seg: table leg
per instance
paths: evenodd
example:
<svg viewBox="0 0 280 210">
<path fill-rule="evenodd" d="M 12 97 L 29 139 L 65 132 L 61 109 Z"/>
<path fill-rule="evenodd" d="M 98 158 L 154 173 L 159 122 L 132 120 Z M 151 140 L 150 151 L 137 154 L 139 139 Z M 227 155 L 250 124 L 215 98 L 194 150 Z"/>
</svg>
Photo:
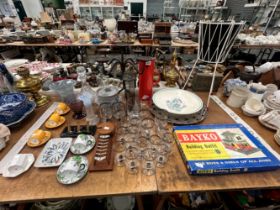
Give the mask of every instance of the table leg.
<svg viewBox="0 0 280 210">
<path fill-rule="evenodd" d="M 138 210 L 144 210 L 143 204 L 142 195 L 136 195 L 136 198 Z"/>
<path fill-rule="evenodd" d="M 169 196 L 169 194 L 164 194 L 162 195 L 158 195 L 156 200 L 155 201 L 154 206 L 154 210 L 162 210 L 164 204 L 166 200 Z"/>
</svg>

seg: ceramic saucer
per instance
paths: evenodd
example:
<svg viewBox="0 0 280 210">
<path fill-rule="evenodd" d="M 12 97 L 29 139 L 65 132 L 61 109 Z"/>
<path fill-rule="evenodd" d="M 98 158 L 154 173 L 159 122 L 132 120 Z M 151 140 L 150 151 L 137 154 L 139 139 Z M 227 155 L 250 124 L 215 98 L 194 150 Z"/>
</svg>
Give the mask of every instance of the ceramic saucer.
<svg viewBox="0 0 280 210">
<path fill-rule="evenodd" d="M 244 104 L 241 108 L 243 112 L 246 116 L 253 117 L 254 117 L 265 114 L 266 112 L 265 106 L 260 112 L 252 112 L 252 111 L 247 109 Z"/>
<path fill-rule="evenodd" d="M 77 137 L 77 138 L 73 143 L 70 148 L 70 151 L 74 154 L 79 155 L 84 154 L 88 152 L 95 146 L 96 142 L 95 138 L 93 136 L 89 135 L 82 134 Z M 83 149 L 75 145 L 76 141 L 79 137 L 79 140 L 84 141 L 85 146 L 86 145 L 85 149 Z"/>
<path fill-rule="evenodd" d="M 49 120 L 45 123 L 45 127 L 50 129 L 55 128 L 56 128 L 62 125 L 66 120 L 65 118 L 61 116 L 59 122 L 55 125 L 50 124 Z"/>
<path fill-rule="evenodd" d="M 274 138 L 275 140 L 278 145 L 280 145 L 280 135 L 279 137 L 276 133 L 274 136 Z"/>
<path fill-rule="evenodd" d="M 3 172 L 3 177 L 16 177 L 25 172 L 30 168 L 33 163 L 35 159 L 33 155 L 34 154 L 18 154 L 13 158 L 16 158 L 16 156 L 20 158 L 26 158 L 26 164 L 20 168 L 18 166 L 18 170 L 14 171 L 16 172 L 11 172 L 9 169 L 9 168 L 11 165 L 13 160 L 11 160 L 4 169 Z"/>
<path fill-rule="evenodd" d="M 51 132 L 47 131 L 43 131 L 45 132 L 45 136 L 42 140 L 32 139 L 31 138 L 27 141 L 27 145 L 30 147 L 38 147 L 46 143 L 51 137 Z"/>
<path fill-rule="evenodd" d="M 67 109 L 62 112 L 60 112 L 56 110 L 55 113 L 59 114 L 60 115 L 64 115 L 70 112 L 71 109 L 67 106 Z"/>
<path fill-rule="evenodd" d="M 73 184 L 79 181 L 84 178 L 88 171 L 88 168 L 89 166 L 87 158 L 84 156 L 72 156 L 64 161 L 58 169 L 57 174 L 56 176 L 59 183 L 67 185 Z M 62 172 L 63 172 L 68 162 L 73 160 L 76 161 L 78 165 L 84 164 L 85 167 L 78 171 L 76 175 L 71 177 L 65 176 L 64 176 Z"/>
<path fill-rule="evenodd" d="M 260 115 L 258 118 L 259 122 L 266 127 L 271 129 L 274 130 L 278 130 L 279 128 L 266 122 L 263 118 L 264 115 Z"/>
</svg>

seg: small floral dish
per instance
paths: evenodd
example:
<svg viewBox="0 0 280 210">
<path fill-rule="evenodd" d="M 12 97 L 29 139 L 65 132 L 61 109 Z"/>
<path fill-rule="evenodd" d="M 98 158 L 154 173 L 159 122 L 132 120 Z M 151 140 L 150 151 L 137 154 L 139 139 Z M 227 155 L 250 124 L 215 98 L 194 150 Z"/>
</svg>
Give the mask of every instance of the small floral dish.
<svg viewBox="0 0 280 210">
<path fill-rule="evenodd" d="M 65 115 L 66 114 L 71 110 L 69 106 L 68 106 L 64 103 L 59 103 L 55 111 L 57 114 L 61 115 Z"/>
<path fill-rule="evenodd" d="M 46 143 L 51 137 L 51 132 L 47 131 L 40 130 L 36 130 L 31 136 L 27 142 L 27 146 L 32 147 L 38 147 Z"/>
<path fill-rule="evenodd" d="M 83 134 L 79 134 L 76 139 L 73 143 L 70 148 L 70 151 L 74 154 L 79 155 L 84 154 L 90 151 L 95 145 L 96 141 L 94 137 L 95 136 Z"/>
<path fill-rule="evenodd" d="M 49 129 L 57 128 L 58 127 L 62 125 L 66 121 L 65 117 L 63 117 L 57 114 L 58 113 L 53 113 L 55 114 L 52 114 L 50 118 L 49 118 L 45 124 L 45 127 Z"/>
<path fill-rule="evenodd" d="M 16 154 L 3 170 L 3 177 L 8 177 L 13 178 L 11 177 L 16 177 L 25 172 L 30 168 L 33 163 L 35 159 L 33 155 L 34 154 Z"/>
<path fill-rule="evenodd" d="M 64 161 L 58 169 L 57 174 L 56 176 L 59 183 L 67 185 L 73 184 L 79 181 L 84 178 L 88 171 L 88 168 L 89 166 L 87 158 L 84 156 L 72 156 Z"/>
<path fill-rule="evenodd" d="M 65 158 L 70 147 L 72 143 L 72 138 L 55 138 L 53 139 L 52 139 L 47 143 L 37 159 L 34 166 L 37 167 L 54 167 L 58 166 L 62 163 Z"/>
</svg>

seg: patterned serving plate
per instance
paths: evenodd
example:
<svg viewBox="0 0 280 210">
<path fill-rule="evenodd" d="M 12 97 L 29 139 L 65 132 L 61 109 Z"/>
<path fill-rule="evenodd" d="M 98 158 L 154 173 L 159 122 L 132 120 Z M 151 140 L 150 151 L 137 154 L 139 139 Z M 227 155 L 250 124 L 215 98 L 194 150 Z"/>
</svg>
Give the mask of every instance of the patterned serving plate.
<svg viewBox="0 0 280 210">
<path fill-rule="evenodd" d="M 84 178 L 88 171 L 88 168 L 89 166 L 87 158 L 84 156 L 72 156 L 64 161 L 59 168 L 56 176 L 59 183 L 67 185 L 76 183 L 77 182 Z M 68 162 L 73 160 L 79 165 L 83 165 L 82 169 L 77 172 L 75 176 L 67 176 L 63 175 L 63 171 Z"/>
<path fill-rule="evenodd" d="M 203 102 L 200 97 L 199 97 L 195 94 L 189 91 L 178 89 L 173 89 L 169 88 L 171 89 L 164 89 L 160 90 L 155 93 L 154 94 L 152 99 L 154 104 L 159 108 L 165 110 L 170 113 L 172 114 L 179 115 L 187 115 L 199 112 L 203 107 Z"/>
<path fill-rule="evenodd" d="M 34 166 L 37 167 L 54 167 L 58 166 L 62 163 L 66 156 L 72 143 L 72 138 L 54 138 L 48 141 L 48 142 L 43 149 L 36 161 Z"/>
<path fill-rule="evenodd" d="M 34 111 L 36 107 L 36 103 L 32 101 L 31 101 L 27 103 L 27 111 L 24 113 L 22 115 L 18 120 L 11 122 L 7 124 L 5 125 L 9 127 L 14 127 L 18 125 L 28 116 Z"/>
</svg>

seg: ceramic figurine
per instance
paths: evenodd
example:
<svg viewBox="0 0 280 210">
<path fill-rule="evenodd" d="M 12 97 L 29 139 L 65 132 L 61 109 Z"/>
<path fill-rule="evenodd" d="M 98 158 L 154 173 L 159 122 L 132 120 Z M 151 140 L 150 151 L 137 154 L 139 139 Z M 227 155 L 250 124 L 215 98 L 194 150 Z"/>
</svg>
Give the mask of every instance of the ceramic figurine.
<svg viewBox="0 0 280 210">
<path fill-rule="evenodd" d="M 4 147 L 5 149 L 6 144 L 9 140 L 11 134 L 9 128 L 3 124 L 0 124 L 0 152 Z"/>
</svg>

